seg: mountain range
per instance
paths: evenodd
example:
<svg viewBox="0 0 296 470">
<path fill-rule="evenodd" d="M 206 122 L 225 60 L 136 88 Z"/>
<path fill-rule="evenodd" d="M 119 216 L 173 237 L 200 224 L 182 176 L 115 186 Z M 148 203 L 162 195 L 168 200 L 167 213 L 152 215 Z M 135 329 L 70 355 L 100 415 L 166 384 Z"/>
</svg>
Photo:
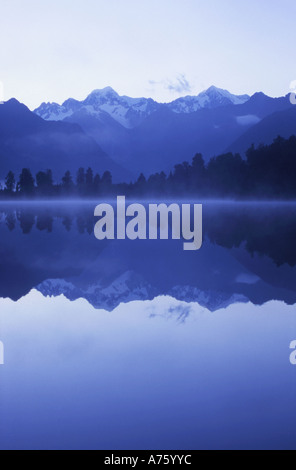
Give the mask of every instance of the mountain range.
<svg viewBox="0 0 296 470">
<path fill-rule="evenodd" d="M 177 163 L 191 160 L 196 153 L 202 153 L 206 161 L 216 155 L 230 151 L 244 153 L 251 145 L 268 144 L 279 135 L 286 137 L 296 133 L 296 107 L 291 104 L 288 96 L 277 98 L 271 98 L 262 93 L 256 93 L 252 96 L 244 95 L 236 96 L 225 90 L 212 87 L 196 96 L 185 96 L 169 103 L 159 103 L 150 98 L 132 98 L 120 95 L 108 86 L 102 90 L 95 90 L 85 100 L 80 101 L 70 98 L 61 105 L 54 103 L 44 103 L 33 112 L 25 106 L 13 99 L 0 106 L 0 169 L 2 177 L 10 169 L 18 173 L 23 167 L 30 167 L 33 172 L 51 167 L 56 178 L 60 178 L 67 169 L 75 173 L 80 166 L 86 167 L 91 166 L 95 172 L 111 171 L 115 181 L 127 181 L 137 178 L 142 171 L 147 177 L 152 173 L 163 171 L 170 172 Z"/>
<path fill-rule="evenodd" d="M 281 133 L 285 138 L 296 132 L 295 119 L 295 108 L 291 104 L 288 96 L 279 98 L 271 98 L 262 93 L 256 93 L 251 97 L 247 95 L 237 96 L 216 87 L 212 87 L 198 95 L 180 98 L 170 103 L 158 103 L 152 99 L 121 97 L 111 87 L 100 90 L 95 90 L 84 101 L 68 100 L 60 106 L 55 103 L 44 103 L 34 112 L 44 119 L 75 123 L 79 124 L 84 131 L 95 140 L 102 149 L 118 164 L 124 167 L 136 176 L 142 171 L 147 177 L 150 173 L 163 171 L 169 172 L 175 164 L 192 159 L 196 152 L 201 152 L 207 160 L 213 156 L 229 151 L 237 151 L 244 153 L 252 144 L 269 143 Z M 266 129 L 262 138 L 261 129 Z M 268 124 L 272 115 L 272 125 Z"/>
<path fill-rule="evenodd" d="M 101 90 L 95 90 L 83 101 L 79 101 L 72 99 L 68 99 L 61 105 L 54 103 L 44 103 L 34 111 L 45 120 L 54 121 L 61 121 L 81 113 L 103 120 L 108 115 L 124 127 L 128 129 L 132 129 L 140 124 L 149 116 L 162 108 L 166 108 L 177 114 L 186 114 L 195 112 L 201 109 L 210 109 L 231 104 L 242 104 L 249 100 L 249 95 L 237 96 L 233 95 L 225 90 L 212 87 L 196 96 L 187 96 L 176 100 L 167 104 L 158 103 L 150 98 L 132 98 L 125 96 L 119 96 L 111 87 L 107 87 Z"/>
<path fill-rule="evenodd" d="M 0 106 L 0 169 L 2 178 L 11 170 L 17 174 L 21 172 L 22 168 L 29 167 L 34 174 L 40 170 L 53 169 L 55 178 L 61 178 L 68 169 L 74 173 L 81 164 L 92 167 L 101 173 L 110 170 L 116 177 L 121 178 L 124 173 L 126 178 L 130 175 L 107 156 L 94 139 L 85 133 L 78 124 L 65 122 L 45 121 L 15 99 L 12 99 Z"/>
</svg>

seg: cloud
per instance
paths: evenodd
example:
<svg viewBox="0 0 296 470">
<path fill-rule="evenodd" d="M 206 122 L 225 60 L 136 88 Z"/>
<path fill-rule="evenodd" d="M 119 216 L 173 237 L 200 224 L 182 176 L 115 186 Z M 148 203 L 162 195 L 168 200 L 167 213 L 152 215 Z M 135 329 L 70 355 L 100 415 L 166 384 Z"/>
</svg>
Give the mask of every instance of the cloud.
<svg viewBox="0 0 296 470">
<path fill-rule="evenodd" d="M 192 90 L 192 88 L 190 84 L 186 78 L 185 75 L 181 75 L 174 80 L 176 81 L 168 81 L 166 85 L 166 87 L 169 91 L 179 93 L 188 92 L 189 94 Z"/>
<path fill-rule="evenodd" d="M 169 91 L 172 93 L 176 93 L 180 94 L 185 93 L 189 93 L 193 90 L 191 85 L 184 74 L 181 74 L 171 81 L 171 79 L 167 79 L 159 81 L 149 80 L 149 84 L 153 87 L 155 87 L 160 86 Z"/>
</svg>

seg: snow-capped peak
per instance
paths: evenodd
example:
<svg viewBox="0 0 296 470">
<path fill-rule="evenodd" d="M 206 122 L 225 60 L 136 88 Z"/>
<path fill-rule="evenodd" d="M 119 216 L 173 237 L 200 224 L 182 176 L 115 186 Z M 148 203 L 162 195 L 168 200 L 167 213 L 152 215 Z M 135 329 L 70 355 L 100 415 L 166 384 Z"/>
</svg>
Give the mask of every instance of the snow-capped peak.
<svg viewBox="0 0 296 470">
<path fill-rule="evenodd" d="M 126 96 L 120 96 L 113 88 L 109 87 L 95 90 L 89 94 L 84 101 L 78 101 L 71 98 L 67 100 L 61 105 L 54 103 L 44 103 L 34 112 L 46 120 L 55 120 L 57 121 L 72 117 L 75 113 L 80 112 L 99 118 L 106 113 L 123 126 L 127 128 L 132 128 L 138 125 L 148 116 L 164 106 L 176 113 L 188 113 L 195 112 L 204 108 L 214 108 L 232 104 L 233 105 L 244 104 L 250 97 L 246 95 L 237 96 L 232 94 L 226 90 L 220 89 L 213 86 L 196 96 L 186 96 L 167 104 L 161 104 L 156 102 L 150 98 L 133 98 Z"/>
<path fill-rule="evenodd" d="M 103 101 L 115 99 L 119 99 L 119 96 L 117 92 L 111 87 L 107 87 L 102 89 L 97 89 L 91 92 L 86 99 L 85 102 L 89 102 L 101 100 Z"/>
<path fill-rule="evenodd" d="M 250 95 L 236 95 L 232 94 L 228 91 L 214 86 L 211 86 L 210 88 L 205 91 L 200 93 L 198 96 L 199 99 L 207 99 L 209 103 L 210 101 L 212 106 L 216 103 L 217 104 L 227 102 L 235 105 L 244 103 L 250 99 Z"/>
<path fill-rule="evenodd" d="M 91 92 L 89 96 L 98 94 L 103 95 L 114 94 L 118 96 L 118 94 L 112 87 L 108 86 L 101 89 L 96 89 Z"/>
<path fill-rule="evenodd" d="M 212 86 L 196 96 L 188 96 L 180 98 L 174 101 L 167 106 L 172 110 L 177 113 L 188 113 L 195 112 L 201 109 L 207 108 L 210 109 L 223 106 L 230 105 L 237 105 L 242 104 L 249 100 L 251 96 L 245 95 L 232 95 L 229 91 L 215 87 L 216 86 Z"/>
<path fill-rule="evenodd" d="M 34 112 L 46 120 L 63 120 L 72 116 L 77 112 L 81 112 L 99 118 L 106 113 L 126 128 L 131 128 L 137 125 L 150 114 L 157 110 L 160 105 L 151 99 L 143 98 L 132 98 L 125 96 L 121 96 L 114 90 L 110 87 L 105 87 L 107 88 L 95 90 L 89 94 L 84 101 L 77 101 L 73 99 L 68 99 L 61 105 L 54 103 L 44 103 Z"/>
</svg>

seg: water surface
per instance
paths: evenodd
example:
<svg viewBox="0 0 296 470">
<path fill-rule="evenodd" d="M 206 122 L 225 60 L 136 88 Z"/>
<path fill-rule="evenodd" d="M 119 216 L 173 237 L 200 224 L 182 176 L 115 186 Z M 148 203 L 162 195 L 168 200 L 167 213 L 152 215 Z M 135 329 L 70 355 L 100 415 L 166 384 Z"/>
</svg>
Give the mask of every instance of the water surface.
<svg viewBox="0 0 296 470">
<path fill-rule="evenodd" d="M 296 206 L 292 204 L 204 203 L 203 246 L 198 252 L 183 252 L 183 241 L 97 241 L 93 235 L 95 203 L 21 204 L 1 204 L 0 229 L 0 337 L 5 347 L 5 365 L 0 367 L 0 448 L 115 449 L 169 449 L 296 448 L 295 418 L 296 369 L 289 362 L 291 340 L 296 340 L 296 253 L 294 248 L 296 229 Z"/>
</svg>

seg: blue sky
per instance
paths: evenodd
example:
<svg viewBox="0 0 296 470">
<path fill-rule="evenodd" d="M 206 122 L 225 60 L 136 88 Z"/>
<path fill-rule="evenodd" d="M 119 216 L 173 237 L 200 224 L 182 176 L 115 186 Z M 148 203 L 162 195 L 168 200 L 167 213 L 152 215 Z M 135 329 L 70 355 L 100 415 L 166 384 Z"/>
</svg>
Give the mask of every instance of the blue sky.
<svg viewBox="0 0 296 470">
<path fill-rule="evenodd" d="M 296 79 L 296 62 L 294 56 L 296 40 L 296 2 L 292 0 L 222 0 L 25 0 L 1 0 L 0 59 L 0 80 L 4 85 L 4 100 L 14 96 L 32 108 L 44 101 L 54 101 L 61 102 L 69 97 L 82 99 L 94 89 L 111 86 L 121 94 L 132 96 L 149 96 L 160 101 L 170 101 L 185 94 L 196 94 L 214 84 L 238 94 L 262 91 L 275 97 L 288 93 L 290 82 Z"/>
</svg>

